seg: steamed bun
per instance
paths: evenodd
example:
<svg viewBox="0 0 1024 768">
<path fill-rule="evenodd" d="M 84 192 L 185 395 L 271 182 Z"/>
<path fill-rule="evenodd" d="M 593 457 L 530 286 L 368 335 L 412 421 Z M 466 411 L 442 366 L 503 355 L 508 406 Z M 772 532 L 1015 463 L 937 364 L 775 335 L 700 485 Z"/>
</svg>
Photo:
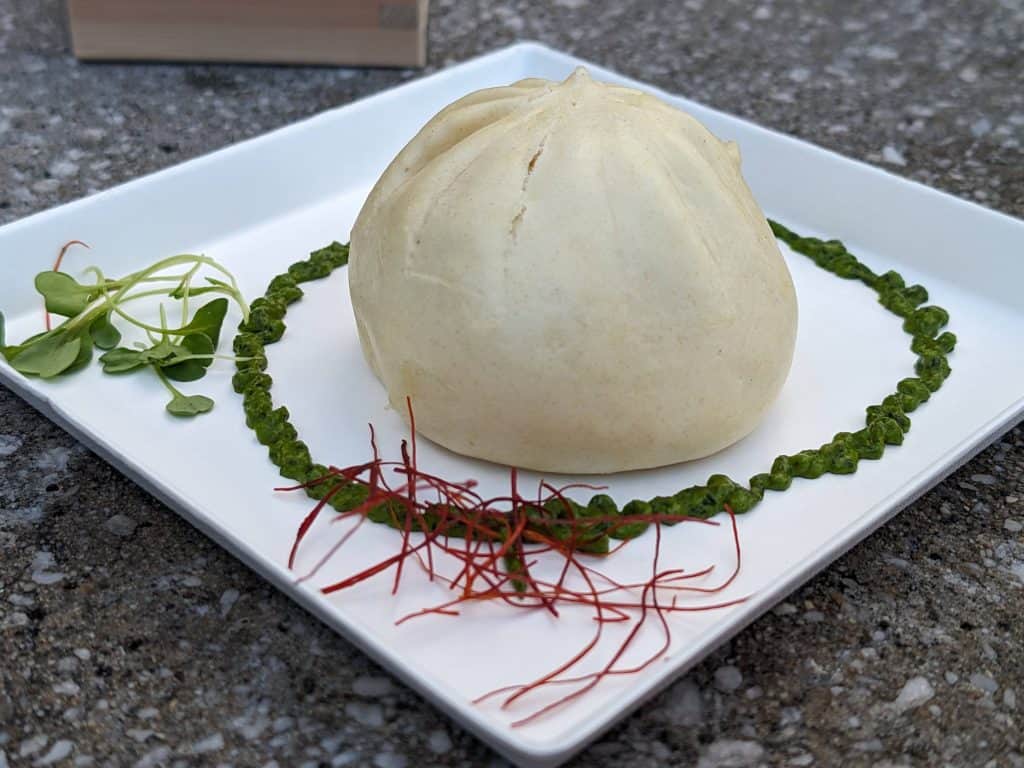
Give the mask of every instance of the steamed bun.
<svg viewBox="0 0 1024 768">
<path fill-rule="evenodd" d="M 471 93 L 439 112 L 401 151 L 370 192 L 352 231 L 349 273 L 351 297 L 363 353 L 396 408 L 405 414 L 405 397 L 411 397 L 419 433 L 458 453 L 547 472 L 604 473 L 670 464 L 709 455 L 751 433 L 781 389 L 792 361 L 798 308 L 791 278 L 764 216 L 743 179 L 736 145 L 718 140 L 694 118 L 641 91 L 593 82 L 581 68 L 562 83 L 533 79 Z"/>
</svg>

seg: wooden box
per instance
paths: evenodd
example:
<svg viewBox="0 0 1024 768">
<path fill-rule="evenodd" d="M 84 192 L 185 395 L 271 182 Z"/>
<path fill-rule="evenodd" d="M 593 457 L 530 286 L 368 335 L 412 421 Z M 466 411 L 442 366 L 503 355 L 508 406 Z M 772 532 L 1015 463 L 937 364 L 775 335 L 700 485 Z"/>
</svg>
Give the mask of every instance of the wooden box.
<svg viewBox="0 0 1024 768">
<path fill-rule="evenodd" d="M 68 0 L 73 52 L 80 59 L 216 61 L 377 66 L 422 66 L 425 62 L 428 0 Z"/>
</svg>

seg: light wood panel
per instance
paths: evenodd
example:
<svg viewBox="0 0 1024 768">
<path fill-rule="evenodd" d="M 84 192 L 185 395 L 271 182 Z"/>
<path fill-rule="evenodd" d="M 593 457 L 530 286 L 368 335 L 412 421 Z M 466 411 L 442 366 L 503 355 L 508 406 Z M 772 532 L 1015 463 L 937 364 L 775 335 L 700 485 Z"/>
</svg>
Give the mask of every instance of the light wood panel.
<svg viewBox="0 0 1024 768">
<path fill-rule="evenodd" d="M 390 66 L 422 66 L 425 62 L 428 0 L 175 0 L 68 0 L 73 51 L 81 59 L 129 59 L 254 62 Z"/>
</svg>

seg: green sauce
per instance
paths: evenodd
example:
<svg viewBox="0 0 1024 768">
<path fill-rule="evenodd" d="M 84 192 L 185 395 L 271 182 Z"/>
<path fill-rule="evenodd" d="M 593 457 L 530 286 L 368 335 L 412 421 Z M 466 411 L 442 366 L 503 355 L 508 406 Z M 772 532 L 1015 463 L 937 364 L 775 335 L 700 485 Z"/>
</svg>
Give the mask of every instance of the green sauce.
<svg viewBox="0 0 1024 768">
<path fill-rule="evenodd" d="M 893 393 L 866 409 L 865 427 L 855 432 L 840 432 L 822 446 L 775 458 L 768 471 L 752 476 L 745 486 L 722 474 L 712 475 L 704 484 L 685 488 L 673 495 L 630 501 L 620 509 L 607 494 L 594 495 L 585 506 L 570 500 L 531 510 L 532 526 L 560 538 L 565 535 L 558 525 L 546 525 L 544 519 L 564 516 L 565 510 L 556 508 L 569 503 L 576 518 L 658 514 L 670 516 L 710 518 L 728 506 L 736 513 L 746 513 L 762 500 L 766 491 L 785 491 L 795 478 L 814 479 L 826 474 L 852 474 L 861 460 L 880 460 L 888 445 L 901 445 L 911 425 L 909 415 L 939 389 L 951 371 L 947 358 L 957 344 L 954 334 L 940 331 L 949 321 L 948 313 L 938 306 L 925 306 L 929 295 L 921 285 L 907 286 L 900 274 L 891 271 L 878 275 L 849 252 L 840 241 L 803 237 L 769 219 L 773 234 L 789 247 L 840 278 L 858 280 L 877 293 L 879 304 L 903 320 L 902 329 L 912 337 L 910 348 L 916 356 L 915 376 L 899 380 Z M 284 477 L 306 484 L 328 475 L 327 466 L 314 462 L 306 445 L 300 439 L 284 406 L 275 407 L 271 394 L 272 379 L 266 372 L 265 346 L 281 340 L 288 306 L 302 297 L 301 283 L 323 278 L 348 263 L 349 247 L 335 242 L 297 263 L 271 281 L 264 296 L 252 302 L 249 319 L 240 325 L 234 344 L 235 354 L 249 359 L 238 362 L 232 385 L 242 397 L 246 421 Z M 367 499 L 367 488 L 353 482 L 332 496 L 329 504 L 340 512 L 350 510 Z M 607 552 L 609 535 L 602 532 L 603 523 L 594 521 L 594 537 L 587 537 L 589 552 Z M 620 539 L 635 538 L 647 528 L 646 522 L 616 527 L 610 535 Z M 368 513 L 371 520 L 393 525 L 397 519 L 385 505 Z M 318 500 L 326 495 L 331 485 L 323 483 L 306 488 L 309 496 Z"/>
</svg>

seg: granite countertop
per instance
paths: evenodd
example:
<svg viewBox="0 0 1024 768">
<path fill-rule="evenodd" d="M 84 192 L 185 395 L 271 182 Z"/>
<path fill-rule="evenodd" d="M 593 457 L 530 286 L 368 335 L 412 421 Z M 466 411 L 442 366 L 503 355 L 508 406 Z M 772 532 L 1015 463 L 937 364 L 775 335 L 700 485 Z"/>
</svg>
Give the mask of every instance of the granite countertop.
<svg viewBox="0 0 1024 768">
<path fill-rule="evenodd" d="M 0 389 L 0 765 L 153 766 L 499 766 L 502 760 L 12 394 Z M 1010 432 L 576 759 L 575 766 L 918 765 L 1024 766 L 1024 533 L 1024 429 Z M 1024 87 L 1024 4 L 1019 0 L 877 0 L 552 2 L 435 0 L 430 26 L 430 71 L 523 38 L 537 39 L 668 89 L 1014 215 L 1024 216 Z M 69 55 L 62 2 L 0 0 L 0 221 L 8 222 L 418 76 L 419 72 L 265 67 L 79 64 Z"/>
</svg>

